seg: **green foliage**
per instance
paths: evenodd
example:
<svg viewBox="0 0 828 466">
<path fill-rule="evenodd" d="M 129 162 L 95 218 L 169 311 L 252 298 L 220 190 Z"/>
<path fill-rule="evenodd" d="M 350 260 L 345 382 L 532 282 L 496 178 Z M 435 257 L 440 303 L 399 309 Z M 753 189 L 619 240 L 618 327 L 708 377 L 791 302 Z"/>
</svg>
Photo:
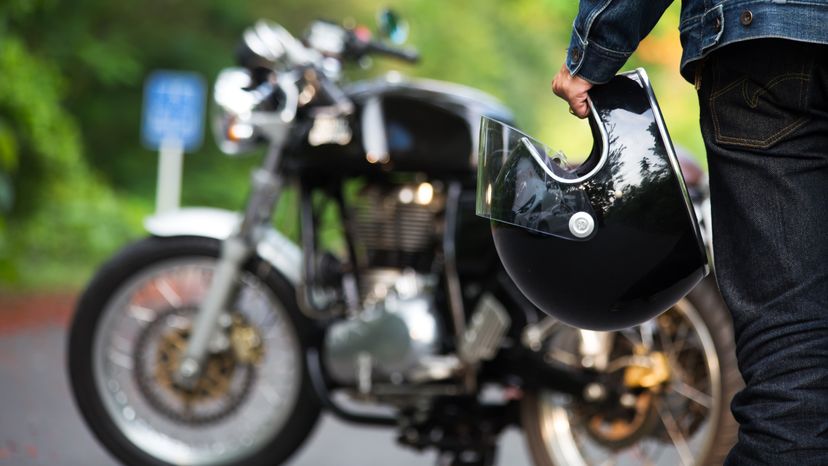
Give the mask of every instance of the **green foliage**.
<svg viewBox="0 0 828 466">
<path fill-rule="evenodd" d="M 376 59 L 372 70 L 350 67 L 347 75 L 354 80 L 397 68 L 407 74 L 468 84 L 494 94 L 513 108 L 523 128 L 576 158 L 588 152 L 589 131 L 586 123 L 566 115 L 566 104 L 551 94 L 550 83 L 564 58 L 577 2 L 558 0 L 391 0 L 379 3 L 374 0 L 233 0 L 204 0 L 197 2 L 150 0 L 135 2 L 104 0 L 6 0 L 0 3 L 0 288 L 79 286 L 98 263 L 129 239 L 141 235 L 140 220 L 153 209 L 157 155 L 138 144 L 143 80 L 150 71 L 161 68 L 198 71 L 211 81 L 222 67 L 233 66 L 233 51 L 243 29 L 260 17 L 278 21 L 298 36 L 313 18 L 372 25 L 378 8 L 392 6 L 410 23 L 410 45 L 420 49 L 423 62 L 417 67 Z M 700 154 L 695 93 L 678 75 L 678 1 L 627 66 L 647 66 L 675 140 Z M 260 158 L 230 159 L 220 155 L 209 137 L 198 153 L 185 156 L 183 204 L 239 209 L 246 195 L 250 170 Z M 289 193 L 277 211 L 276 223 L 295 237 L 296 195 Z"/>
<path fill-rule="evenodd" d="M 0 102 L 0 149 L 3 172 L 13 175 L 4 186 L 7 197 L 13 190 L 16 201 L 0 231 L 0 277 L 7 286 L 26 285 L 39 282 L 57 286 L 77 286 L 72 280 L 79 268 L 89 268 L 90 262 L 101 258 L 129 236 L 128 218 L 113 197 L 111 190 L 92 176 L 82 159 L 80 142 L 74 121 L 61 105 L 62 80 L 55 66 L 34 56 L 19 39 L 7 37 L 0 44 Z"/>
</svg>

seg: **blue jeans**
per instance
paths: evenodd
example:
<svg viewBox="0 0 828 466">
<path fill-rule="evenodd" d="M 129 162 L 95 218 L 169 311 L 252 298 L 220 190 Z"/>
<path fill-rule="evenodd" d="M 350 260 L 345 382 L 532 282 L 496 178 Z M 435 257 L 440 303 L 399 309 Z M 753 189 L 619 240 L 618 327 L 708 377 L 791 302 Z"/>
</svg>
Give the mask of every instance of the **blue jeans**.
<svg viewBox="0 0 828 466">
<path fill-rule="evenodd" d="M 720 288 L 733 316 L 739 366 L 747 386 L 733 399 L 731 410 L 740 424 L 739 439 L 725 464 L 828 465 L 828 46 L 762 38 L 729 45 L 712 53 L 701 68 L 700 109 L 702 133 L 708 153 L 713 221 L 715 264 Z"/>
</svg>

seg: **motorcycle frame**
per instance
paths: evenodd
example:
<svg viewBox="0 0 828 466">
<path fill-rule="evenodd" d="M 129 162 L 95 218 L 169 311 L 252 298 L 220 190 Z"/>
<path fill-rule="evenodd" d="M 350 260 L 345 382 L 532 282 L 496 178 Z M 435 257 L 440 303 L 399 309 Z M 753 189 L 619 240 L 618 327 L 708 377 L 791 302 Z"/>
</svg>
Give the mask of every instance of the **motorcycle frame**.
<svg viewBox="0 0 828 466">
<path fill-rule="evenodd" d="M 363 425 L 394 426 L 400 421 L 395 417 L 359 413 L 344 407 L 334 399 L 332 392 L 340 387 L 326 373 L 321 358 L 325 321 L 336 315 L 312 301 L 315 282 L 316 235 L 312 202 L 301 202 L 300 219 L 302 223 L 302 249 L 271 225 L 270 220 L 285 181 L 279 170 L 280 148 L 272 147 L 261 168 L 253 171 L 252 188 L 244 214 L 214 208 L 185 208 L 148 217 L 143 225 L 150 234 L 161 237 L 196 236 L 220 240 L 223 246 L 220 260 L 237 269 L 251 254 L 256 254 L 287 279 L 296 292 L 300 303 L 312 306 L 302 310 L 316 330 L 305 351 L 305 359 L 313 387 L 319 400 L 328 411 L 344 421 Z M 605 383 L 598 373 L 577 370 L 544 362 L 539 354 L 523 345 L 518 344 L 501 350 L 494 359 L 474 368 L 468 368 L 453 397 L 459 401 L 477 397 L 476 388 L 489 381 L 506 385 L 517 383 L 523 389 L 541 387 L 582 397 L 588 384 Z M 452 321 L 455 339 L 463 333 L 466 316 L 454 251 L 458 201 L 462 187 L 459 181 L 449 183 L 447 200 L 446 225 L 442 242 L 445 281 L 450 309 L 444 319 Z M 541 321 L 541 315 L 520 293 L 503 270 L 499 270 L 497 279 L 498 293 L 505 300 L 513 321 L 509 337 L 519 342 L 526 326 Z M 517 421 L 517 411 L 505 417 L 500 409 L 484 409 L 482 413 L 492 413 L 500 430 Z M 342 207 L 340 211 L 351 258 L 347 273 L 356 274 L 349 222 Z M 299 181 L 296 185 L 309 197 L 312 187 Z M 231 298 L 234 290 L 226 290 L 225 300 Z M 209 330 L 212 337 L 216 324 L 215 320 Z M 207 351 L 209 339 L 204 344 L 203 351 Z M 516 405 L 510 404 L 509 410 L 517 409 Z M 340 208 L 344 201 L 339 197 Z"/>
</svg>

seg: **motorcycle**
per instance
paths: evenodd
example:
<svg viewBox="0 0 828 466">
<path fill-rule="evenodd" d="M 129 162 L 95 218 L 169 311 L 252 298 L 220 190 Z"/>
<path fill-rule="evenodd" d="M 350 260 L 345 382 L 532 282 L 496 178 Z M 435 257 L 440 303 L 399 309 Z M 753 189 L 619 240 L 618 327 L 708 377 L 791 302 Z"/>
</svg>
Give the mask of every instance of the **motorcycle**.
<svg viewBox="0 0 828 466">
<path fill-rule="evenodd" d="M 487 220 L 474 216 L 477 139 L 481 115 L 512 123 L 511 112 L 488 94 L 456 84 L 406 78 L 396 73 L 346 85 L 342 65 L 372 56 L 417 61 L 417 52 L 371 38 L 364 28 L 349 29 L 330 22 L 314 21 L 301 41 L 275 23 L 261 21 L 244 32 L 236 67 L 219 73 L 213 96 L 219 110 L 214 127 L 221 149 L 237 155 L 263 145 L 268 148 L 262 164 L 252 175 L 250 196 L 242 214 L 209 208 L 185 208 L 153 215 L 144 222 L 150 236 L 126 247 L 100 268 L 80 299 L 69 336 L 68 365 L 74 397 L 90 429 L 110 452 L 126 464 L 250 465 L 283 463 L 305 441 L 323 411 L 352 423 L 397 429 L 399 444 L 417 449 L 436 448 L 440 464 L 493 465 L 500 433 L 509 426 L 523 428 L 533 462 L 538 465 L 639 464 L 719 464 L 735 439 L 736 428 L 727 406 L 739 384 L 729 315 L 710 276 L 666 313 L 637 327 L 615 332 L 587 331 L 569 327 L 540 312 L 516 288 L 498 260 Z M 272 226 L 273 212 L 286 188 L 298 193 L 300 246 Z M 387 11 L 380 25 L 389 39 L 404 36 L 404 22 Z M 687 182 L 703 215 L 703 172 Z M 339 228 L 339 241 L 320 241 L 326 222 Z"/>
</svg>

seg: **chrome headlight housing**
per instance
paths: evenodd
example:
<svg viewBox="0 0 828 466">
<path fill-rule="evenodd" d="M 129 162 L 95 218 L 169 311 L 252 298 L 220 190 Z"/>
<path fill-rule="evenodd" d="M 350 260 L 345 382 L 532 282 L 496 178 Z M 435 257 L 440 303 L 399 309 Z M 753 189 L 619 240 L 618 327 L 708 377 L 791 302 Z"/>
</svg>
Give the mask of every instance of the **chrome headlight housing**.
<svg viewBox="0 0 828 466">
<path fill-rule="evenodd" d="M 229 68 L 221 71 L 215 82 L 213 98 L 216 105 L 216 109 L 213 119 L 213 132 L 218 146 L 225 153 L 232 155 L 237 155 L 249 152 L 256 148 L 258 142 L 262 138 L 257 133 L 253 120 L 254 109 L 262 98 L 249 89 L 253 82 L 250 72 L 242 68 Z"/>
<path fill-rule="evenodd" d="M 227 68 L 219 74 L 214 87 L 214 101 L 217 107 L 213 121 L 213 129 L 217 144 L 223 152 L 232 155 L 244 154 L 251 151 L 264 141 L 274 144 L 280 144 L 288 134 L 288 130 L 295 116 L 298 103 L 298 91 L 296 85 L 296 79 L 292 73 L 282 73 L 254 87 L 255 82 L 250 71 L 243 68 Z"/>
</svg>

